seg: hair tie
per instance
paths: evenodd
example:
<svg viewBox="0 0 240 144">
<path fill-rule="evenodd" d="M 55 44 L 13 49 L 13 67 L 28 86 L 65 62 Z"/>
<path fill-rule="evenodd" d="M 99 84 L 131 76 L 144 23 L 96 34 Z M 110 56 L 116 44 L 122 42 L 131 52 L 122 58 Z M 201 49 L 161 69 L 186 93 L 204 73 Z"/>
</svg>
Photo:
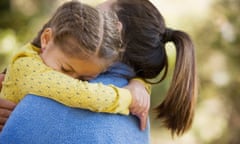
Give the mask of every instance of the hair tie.
<svg viewBox="0 0 240 144">
<path fill-rule="evenodd" d="M 172 37 L 174 30 L 170 29 L 171 28 L 166 28 L 164 33 L 163 36 L 163 41 L 162 39 L 163 43 L 165 43 L 171 41 L 172 41 Z"/>
</svg>

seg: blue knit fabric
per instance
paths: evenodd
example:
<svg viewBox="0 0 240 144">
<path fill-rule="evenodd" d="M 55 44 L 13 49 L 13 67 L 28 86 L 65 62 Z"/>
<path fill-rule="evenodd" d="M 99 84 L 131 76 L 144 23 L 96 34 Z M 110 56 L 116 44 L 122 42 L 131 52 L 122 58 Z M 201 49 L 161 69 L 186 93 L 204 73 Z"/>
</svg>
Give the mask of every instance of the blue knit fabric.
<svg viewBox="0 0 240 144">
<path fill-rule="evenodd" d="M 50 99 L 31 95 L 27 95 L 18 105 L 7 122 L 0 136 L 0 144 L 149 144 L 149 122 L 148 127 L 145 131 L 140 131 L 139 126 L 139 121 L 136 117 L 132 116 L 115 115 L 102 113 L 96 113 L 86 110 L 67 107 L 57 102 Z M 123 64 L 118 63 L 96 79 L 90 82 L 102 82 L 105 84 L 113 84 L 121 87 L 127 84 L 129 82 L 122 75 L 134 76 L 130 68 Z"/>
</svg>

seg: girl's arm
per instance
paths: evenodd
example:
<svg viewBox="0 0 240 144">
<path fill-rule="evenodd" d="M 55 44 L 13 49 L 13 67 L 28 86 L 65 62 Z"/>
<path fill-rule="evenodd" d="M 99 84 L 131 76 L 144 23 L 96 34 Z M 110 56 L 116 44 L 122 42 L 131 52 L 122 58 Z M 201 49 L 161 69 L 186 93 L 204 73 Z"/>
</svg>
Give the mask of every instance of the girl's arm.
<svg viewBox="0 0 240 144">
<path fill-rule="evenodd" d="M 151 91 L 151 85 L 146 83 L 140 79 L 132 79 L 129 84 L 126 88 L 130 89 L 133 96 L 133 99 L 130 108 L 131 113 L 139 117 L 140 121 L 140 127 L 143 131 L 146 127 L 146 125 L 148 116 L 148 112 L 150 104 L 150 98 L 149 94 Z M 10 101 L 0 98 L 0 132 L 3 127 L 9 116 L 14 108 L 15 108 L 16 104 Z M 0 84 L 2 84 L 2 82 L 4 79 L 5 74 L 0 74 Z M 142 112 L 143 110 L 143 114 Z"/>
<path fill-rule="evenodd" d="M 6 81 L 4 81 L 4 86 L 1 95 L 10 100 L 17 103 L 27 94 L 34 94 L 53 99 L 68 106 L 73 107 L 79 108 L 88 109 L 92 111 L 114 113 L 129 114 L 129 107 L 132 101 L 132 97 L 129 91 L 125 89 L 118 88 L 112 85 L 106 86 L 100 83 L 93 84 L 75 79 L 59 72 L 55 71 L 48 67 L 39 59 L 28 57 L 22 57 L 14 61 L 10 66 L 6 75 Z"/>
</svg>

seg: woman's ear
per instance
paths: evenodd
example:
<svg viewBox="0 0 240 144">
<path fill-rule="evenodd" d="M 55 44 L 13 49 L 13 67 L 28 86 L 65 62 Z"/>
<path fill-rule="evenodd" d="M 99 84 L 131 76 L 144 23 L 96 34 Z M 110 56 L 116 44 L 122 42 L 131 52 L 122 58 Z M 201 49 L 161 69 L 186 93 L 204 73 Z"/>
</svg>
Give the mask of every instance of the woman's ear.
<svg viewBox="0 0 240 144">
<path fill-rule="evenodd" d="M 51 28 L 48 28 L 44 29 L 44 30 L 41 35 L 41 49 L 44 50 L 49 42 L 52 40 L 52 29 Z"/>
</svg>

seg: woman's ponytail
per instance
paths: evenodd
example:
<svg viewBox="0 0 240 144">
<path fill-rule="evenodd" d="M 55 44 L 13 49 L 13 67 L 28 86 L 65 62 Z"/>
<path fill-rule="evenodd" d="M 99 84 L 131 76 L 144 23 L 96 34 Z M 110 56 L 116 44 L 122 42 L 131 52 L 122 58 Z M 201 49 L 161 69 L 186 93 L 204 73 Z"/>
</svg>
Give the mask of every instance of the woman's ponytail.
<svg viewBox="0 0 240 144">
<path fill-rule="evenodd" d="M 177 135 L 181 135 L 190 128 L 193 120 L 194 112 L 195 102 L 197 91 L 196 69 L 194 47 L 192 42 L 189 36 L 184 32 L 176 30 L 173 30 L 166 28 L 165 32 L 162 38 L 163 43 L 166 43 L 170 41 L 174 43 L 176 48 L 176 59 L 174 71 L 171 84 L 166 97 L 164 100 L 156 109 L 158 113 L 157 117 L 162 119 L 167 128 L 171 130 L 172 135 L 176 134 Z"/>
<path fill-rule="evenodd" d="M 162 103 L 156 109 L 158 113 L 157 117 L 163 120 L 165 124 L 171 131 L 173 135 L 181 135 L 189 129 L 192 123 L 193 119 L 196 95 L 197 95 L 197 89 L 195 60 L 194 47 L 190 38 L 185 32 L 170 29 L 166 27 L 164 19 L 156 7 L 148 0 L 118 0 L 114 7 L 120 20 L 123 24 L 124 33 L 123 33 L 123 40 L 126 45 L 126 49 L 122 61 L 133 68 L 137 77 L 141 77 L 147 82 L 154 84 L 160 83 L 165 77 L 168 72 L 168 64 L 165 46 L 166 42 L 174 42 L 176 49 L 176 61 L 172 81 L 166 97 Z M 160 79 L 157 81 L 151 82 L 152 79 L 156 77 Z M 157 77 L 161 73 L 161 78 Z"/>
</svg>

